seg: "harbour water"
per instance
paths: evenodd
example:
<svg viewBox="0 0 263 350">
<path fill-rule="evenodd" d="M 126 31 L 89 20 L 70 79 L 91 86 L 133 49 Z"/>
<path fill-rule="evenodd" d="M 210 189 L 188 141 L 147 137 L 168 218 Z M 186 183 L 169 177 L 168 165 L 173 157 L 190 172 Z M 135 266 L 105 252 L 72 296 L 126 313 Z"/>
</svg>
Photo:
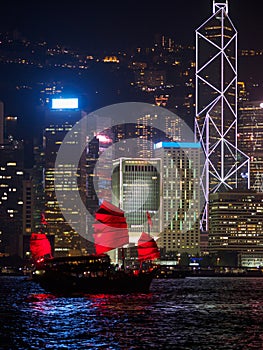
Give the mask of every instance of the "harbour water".
<svg viewBox="0 0 263 350">
<path fill-rule="evenodd" d="M 234 349 L 238 350 L 263 349 L 263 278 L 237 278 L 227 277 L 213 278 L 205 277 L 178 279 L 154 279 L 151 288 L 151 293 L 147 294 L 121 295 L 85 295 L 71 298 L 57 297 L 47 293 L 36 284 L 24 277 L 2 277 L 0 279 L 0 349 L 108 349 L 121 350 L 125 349 L 140 350 L 146 349 L 205 350 Z"/>
</svg>

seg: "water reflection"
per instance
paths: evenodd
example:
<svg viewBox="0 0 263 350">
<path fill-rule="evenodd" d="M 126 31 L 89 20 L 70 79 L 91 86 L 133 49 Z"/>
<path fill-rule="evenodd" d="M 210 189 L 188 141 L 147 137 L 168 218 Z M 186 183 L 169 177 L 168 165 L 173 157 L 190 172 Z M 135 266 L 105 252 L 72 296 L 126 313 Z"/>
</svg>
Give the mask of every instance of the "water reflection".
<svg viewBox="0 0 263 350">
<path fill-rule="evenodd" d="M 232 349 L 241 350 L 254 349 L 263 350 L 263 278 L 188 278 L 180 280 L 154 280 L 151 294 L 111 295 L 104 294 L 98 295 L 86 295 L 68 298 L 47 294 L 38 286 L 22 278 L 1 278 L 0 285 L 1 298 L 0 303 L 1 349 L 137 349 L 176 349 L 183 350 Z"/>
</svg>

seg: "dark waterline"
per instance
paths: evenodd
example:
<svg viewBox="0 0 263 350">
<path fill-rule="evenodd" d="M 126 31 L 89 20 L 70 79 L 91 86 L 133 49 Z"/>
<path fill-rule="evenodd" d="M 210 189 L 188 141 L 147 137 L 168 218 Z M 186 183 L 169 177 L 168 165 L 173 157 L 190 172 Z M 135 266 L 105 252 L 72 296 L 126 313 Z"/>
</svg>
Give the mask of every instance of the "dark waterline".
<svg viewBox="0 0 263 350">
<path fill-rule="evenodd" d="M 69 298 L 57 297 L 46 293 L 37 285 L 23 277 L 0 277 L 0 290 L 1 294 L 0 307 L 0 349 L 112 349 L 116 350 L 129 349 L 138 349 L 215 350 L 219 349 L 232 350 L 263 349 L 263 278 L 191 278 L 168 280 L 154 280 L 149 294 L 119 295 L 89 295 Z"/>
</svg>

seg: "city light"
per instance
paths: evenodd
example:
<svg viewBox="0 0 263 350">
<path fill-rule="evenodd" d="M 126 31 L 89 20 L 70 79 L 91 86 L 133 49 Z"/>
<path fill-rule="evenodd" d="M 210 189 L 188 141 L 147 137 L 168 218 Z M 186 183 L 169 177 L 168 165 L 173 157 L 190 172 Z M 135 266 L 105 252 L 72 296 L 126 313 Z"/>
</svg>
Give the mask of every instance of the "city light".
<svg viewBox="0 0 263 350">
<path fill-rule="evenodd" d="M 54 109 L 76 109 L 79 107 L 78 98 L 58 98 L 60 99 L 55 98 L 57 99 L 52 99 L 52 103 L 51 108 Z"/>
</svg>

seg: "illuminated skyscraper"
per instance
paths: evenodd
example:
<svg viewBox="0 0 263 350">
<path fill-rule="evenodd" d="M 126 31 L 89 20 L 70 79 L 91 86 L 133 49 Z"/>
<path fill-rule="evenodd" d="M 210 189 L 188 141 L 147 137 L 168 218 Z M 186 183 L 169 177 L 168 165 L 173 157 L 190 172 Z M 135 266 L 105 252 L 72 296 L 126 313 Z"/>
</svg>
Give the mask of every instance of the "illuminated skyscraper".
<svg viewBox="0 0 263 350">
<path fill-rule="evenodd" d="M 47 223 L 48 233 L 55 236 L 55 243 L 54 256 L 63 256 L 71 254 L 79 254 L 82 247 L 82 240 L 79 235 L 65 219 L 63 214 L 70 214 L 73 221 L 80 221 L 80 217 L 78 209 L 73 207 L 71 203 L 68 203 L 61 208 L 57 200 L 56 192 L 64 192 L 72 190 L 72 178 L 76 176 L 74 165 L 66 162 L 59 168 L 60 174 L 56 174 L 64 179 L 60 185 L 55 186 L 54 182 L 55 170 L 55 164 L 58 151 L 67 133 L 71 130 L 74 125 L 81 117 L 81 112 L 77 107 L 65 106 L 61 103 L 67 103 L 67 99 L 54 99 L 61 104 L 54 106 L 46 111 L 46 124 L 43 137 L 44 151 L 44 180 L 45 202 L 45 212 Z M 74 134 L 68 143 L 78 143 L 80 135 Z M 83 225 L 83 230 L 85 230 L 86 224 L 84 220 Z M 84 182 L 83 186 L 87 185 Z M 76 191 L 80 189 L 79 187 Z"/>
<path fill-rule="evenodd" d="M 255 253 L 263 259 L 263 194 L 249 190 L 243 191 L 233 190 L 228 192 L 211 194 L 210 199 L 210 204 L 209 216 L 211 222 L 209 226 L 210 230 L 209 235 L 209 241 L 210 251 L 213 252 L 228 251 L 233 252 L 255 254 Z"/>
<path fill-rule="evenodd" d="M 213 1 L 213 14 L 196 31 L 196 106 L 195 133 L 196 141 L 199 141 L 204 152 L 206 160 L 201 175 L 201 187 L 204 194 L 206 203 L 202 214 L 201 223 L 201 227 L 202 231 L 208 231 L 208 205 L 210 193 L 226 191 L 236 188 L 238 183 L 238 178 L 246 166 L 245 174 L 249 174 L 249 158 L 237 148 L 237 32 L 231 20 L 228 15 L 228 1 Z M 246 184 L 249 188 L 249 177 Z"/>
<path fill-rule="evenodd" d="M 161 202 L 161 180 L 162 176 L 160 159 L 154 158 L 149 158 L 145 159 L 141 158 L 121 158 L 113 161 L 112 183 L 113 197 L 113 203 L 121 208 L 125 213 L 129 229 L 130 242 L 136 244 L 140 236 L 143 231 L 148 232 L 147 216 L 146 212 L 148 211 L 152 218 L 152 222 L 151 235 L 158 238 L 160 231 L 160 226 L 162 221 L 160 208 Z"/>
<path fill-rule="evenodd" d="M 11 255 L 21 255 L 21 249 L 23 222 L 22 223 L 23 213 L 23 179 L 24 171 L 23 146 L 22 142 L 16 142 L 0 145 L 0 253 Z"/>
<path fill-rule="evenodd" d="M 181 253 L 186 252 L 190 254 L 196 254 L 200 252 L 200 229 L 199 225 L 200 205 L 200 189 L 199 185 L 200 173 L 200 162 L 201 148 L 199 143 L 187 142 L 161 142 L 155 145 L 155 156 L 161 159 L 163 168 L 162 177 L 162 203 L 161 210 L 162 224 L 159 244 L 166 252 L 171 251 Z"/>
<path fill-rule="evenodd" d="M 30 256 L 30 238 L 32 233 L 35 228 L 33 224 L 33 212 L 35 211 L 35 207 L 33 197 L 33 181 L 27 173 L 23 181 L 23 240 L 20 247 L 20 251 L 21 257 L 25 258 L 29 258 Z"/>
<path fill-rule="evenodd" d="M 250 188 L 258 192 L 263 192 L 263 106 L 261 101 L 251 101 L 249 102 L 244 102 L 240 108 L 239 126 L 238 129 L 238 144 L 240 149 L 250 157 Z M 247 176 L 243 173 L 243 177 Z"/>
<path fill-rule="evenodd" d="M 177 141 L 181 142 L 188 141 L 194 141 L 189 139 L 189 131 L 185 129 L 188 128 L 185 122 L 175 114 L 170 112 L 166 115 L 150 114 L 146 114 L 139 118 L 138 118 L 135 132 L 137 139 L 137 144 L 139 157 L 145 158 L 149 157 L 149 158 L 153 157 L 154 151 L 154 144 L 160 141 Z M 161 132 L 155 126 L 156 121 L 158 123 L 162 123 L 164 127 L 165 134 Z"/>
</svg>

